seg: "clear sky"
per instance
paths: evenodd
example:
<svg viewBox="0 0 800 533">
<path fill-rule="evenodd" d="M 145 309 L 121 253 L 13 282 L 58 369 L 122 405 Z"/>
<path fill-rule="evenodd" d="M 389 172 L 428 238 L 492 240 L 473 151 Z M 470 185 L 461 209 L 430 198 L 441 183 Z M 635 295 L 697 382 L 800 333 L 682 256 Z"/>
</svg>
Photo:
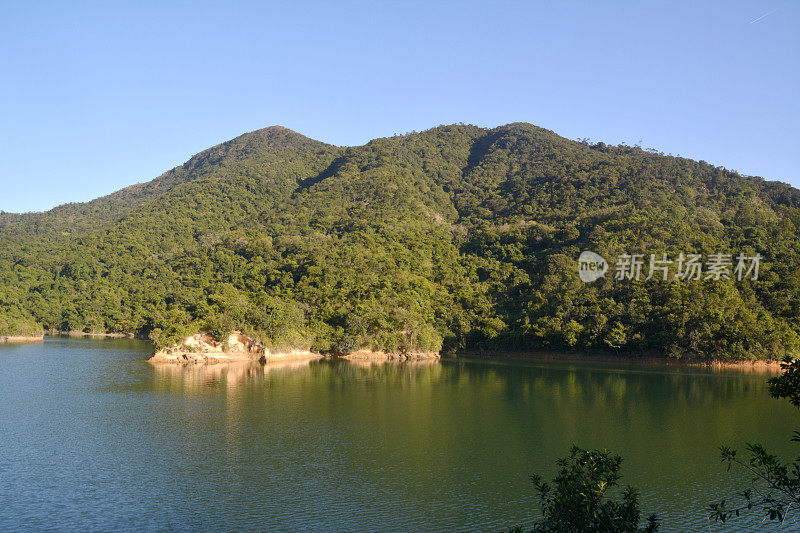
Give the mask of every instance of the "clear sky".
<svg viewBox="0 0 800 533">
<path fill-rule="evenodd" d="M 588 137 L 595 141 L 636 143 L 800 186 L 800 1 L 628 2 L 193 2 L 41 2 L 0 0 L 0 209 L 16 212 L 47 209 L 65 202 L 86 201 L 137 182 L 148 181 L 204 149 L 256 128 L 279 124 L 316 139 L 339 145 L 357 145 L 377 137 L 459 122 L 491 127 L 517 121 L 531 122 L 570 138 Z"/>
</svg>

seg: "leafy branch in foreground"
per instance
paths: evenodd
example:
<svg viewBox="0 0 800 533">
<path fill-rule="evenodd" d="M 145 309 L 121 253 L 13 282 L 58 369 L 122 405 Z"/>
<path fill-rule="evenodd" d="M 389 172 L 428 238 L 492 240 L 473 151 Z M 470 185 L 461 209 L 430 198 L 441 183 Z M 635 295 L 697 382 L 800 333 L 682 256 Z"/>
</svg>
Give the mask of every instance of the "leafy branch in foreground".
<svg viewBox="0 0 800 533">
<path fill-rule="evenodd" d="M 624 489 L 619 500 L 611 499 L 609 492 L 617 486 L 621 477 L 619 473 L 622 458 L 605 451 L 589 451 L 573 446 L 568 456 L 557 460 L 557 464 L 560 468 L 558 475 L 552 480 L 552 484 L 543 481 L 540 475 L 530 476 L 539 495 L 542 518 L 533 527 L 532 532 L 644 532 L 651 533 L 659 530 L 656 514 L 649 515 L 645 528 L 640 527 L 640 513 L 637 490 L 629 486 Z M 522 532 L 522 528 L 518 525 L 513 531 Z"/>
<path fill-rule="evenodd" d="M 800 359 L 793 360 L 787 357 L 781 364 L 783 372 L 781 375 L 769 379 L 768 382 L 770 396 L 777 399 L 788 399 L 793 406 L 800 407 Z"/>
<path fill-rule="evenodd" d="M 729 471 L 735 466 L 745 471 L 752 477 L 751 482 L 753 486 L 735 495 L 739 498 L 737 505 L 729 506 L 730 501 L 726 499 L 709 505 L 710 515 L 716 521 L 726 522 L 730 518 L 759 508 L 765 519 L 782 523 L 786 521 L 792 512 L 800 508 L 800 457 L 786 464 L 777 456 L 768 452 L 761 443 L 747 444 L 748 459 L 744 460 L 738 457 L 736 450 L 726 446 L 720 446 L 721 459 Z M 800 360 L 787 359 L 781 364 L 783 373 L 768 380 L 770 396 L 777 399 L 787 398 L 794 407 L 800 407 Z M 800 431 L 795 431 L 791 441 L 800 443 Z"/>
</svg>

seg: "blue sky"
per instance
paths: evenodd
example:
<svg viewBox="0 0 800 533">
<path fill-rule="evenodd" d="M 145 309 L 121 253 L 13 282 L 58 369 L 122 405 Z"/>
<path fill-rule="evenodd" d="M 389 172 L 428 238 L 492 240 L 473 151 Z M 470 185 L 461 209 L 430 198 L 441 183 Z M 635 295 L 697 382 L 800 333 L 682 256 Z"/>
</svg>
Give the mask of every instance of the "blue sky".
<svg viewBox="0 0 800 533">
<path fill-rule="evenodd" d="M 148 181 L 203 149 L 249 131 L 277 123 L 333 145 L 355 145 L 379 137 L 460 121 L 490 127 L 517 121 L 531 122 L 570 138 L 588 137 L 595 141 L 636 143 L 800 186 L 800 5 L 799 1 L 631 2 L 151 2 L 19 2 L 3 0 L 0 11 L 0 209 L 16 212 L 47 209 L 65 202 L 86 201 L 137 182 Z"/>
</svg>

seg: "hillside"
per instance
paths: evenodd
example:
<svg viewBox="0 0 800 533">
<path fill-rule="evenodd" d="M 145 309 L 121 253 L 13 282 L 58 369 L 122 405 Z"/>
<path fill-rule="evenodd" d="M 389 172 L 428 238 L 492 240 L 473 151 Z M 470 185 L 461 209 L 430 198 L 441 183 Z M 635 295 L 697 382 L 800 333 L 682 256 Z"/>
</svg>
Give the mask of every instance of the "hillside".
<svg viewBox="0 0 800 533">
<path fill-rule="evenodd" d="M 631 147 L 575 142 L 529 124 L 512 124 L 490 130 L 461 124 L 372 141 L 361 147 L 341 148 L 321 143 L 281 127 L 261 129 L 204 151 L 160 177 L 84 204 L 68 204 L 44 213 L 0 216 L 0 334 L 27 332 L 38 328 L 140 333 L 162 344 L 203 329 L 220 336 L 239 328 L 269 344 L 342 351 L 365 347 L 388 350 L 535 349 L 604 349 L 630 352 L 657 351 L 675 356 L 773 358 L 800 352 L 800 191 L 784 184 L 740 175 L 712 165 Z M 649 254 L 733 254 L 762 255 L 758 280 L 616 280 L 613 273 L 588 285 L 579 279 L 576 260 L 582 250 L 593 250 L 612 262 L 621 254 L 645 254 L 645 276 Z"/>
</svg>

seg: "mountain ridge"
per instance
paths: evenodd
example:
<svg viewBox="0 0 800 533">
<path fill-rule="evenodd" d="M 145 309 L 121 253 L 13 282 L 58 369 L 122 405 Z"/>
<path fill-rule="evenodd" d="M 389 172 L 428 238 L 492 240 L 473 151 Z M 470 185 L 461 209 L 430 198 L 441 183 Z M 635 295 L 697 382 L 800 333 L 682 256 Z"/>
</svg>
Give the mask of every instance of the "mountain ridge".
<svg viewBox="0 0 800 533">
<path fill-rule="evenodd" d="M 163 178 L 180 170 L 195 170 L 198 165 L 198 161 L 217 151 L 228 148 L 238 142 L 251 139 L 262 134 L 279 133 L 323 146 L 341 150 L 359 148 L 386 139 L 395 139 L 404 137 L 411 134 L 403 134 L 373 139 L 363 145 L 339 146 L 312 139 L 296 131 L 281 125 L 273 125 L 247 132 L 196 153 L 185 162 L 150 180 L 131 184 L 109 194 L 82 202 L 70 202 L 58 205 L 45 211 L 27 212 L 23 213 L 3 211 L 2 215 L 18 217 L 41 215 L 74 206 L 84 206 L 113 197 L 128 190 L 141 188 L 155 182 L 167 181 Z M 473 128 L 487 132 L 486 138 L 510 128 L 521 127 L 530 127 L 556 136 L 565 141 L 580 143 L 557 135 L 552 131 L 526 122 L 515 122 L 489 129 L 460 124 L 441 125 L 419 132 L 422 134 L 442 128 L 458 127 Z M 782 191 L 785 189 L 798 190 L 790 184 L 779 180 L 769 180 L 756 175 L 741 175 L 742 177 L 760 180 Z M 709 165 L 715 168 L 734 173 L 723 166 L 715 165 L 670 154 L 666 157 L 675 157 Z M 612 147 L 599 141 L 598 145 Z"/>
<path fill-rule="evenodd" d="M 798 317 L 800 254 L 795 236 L 800 225 L 800 191 L 787 185 L 738 174 L 713 165 L 630 147 L 571 141 L 532 124 L 514 123 L 491 129 L 455 124 L 371 141 L 357 147 L 339 147 L 316 141 L 281 126 L 258 129 L 205 150 L 155 179 L 82 204 L 68 204 L 34 215 L 0 215 L 0 312 L 0 332 L 44 326 L 51 329 L 137 332 L 161 344 L 197 331 L 243 329 L 264 342 L 327 350 L 346 347 L 382 349 L 605 349 L 719 357 L 765 357 L 795 352 L 800 344 Z M 575 260 L 582 249 L 592 249 L 612 258 L 626 249 L 642 252 L 714 252 L 715 248 L 762 253 L 770 262 L 763 281 L 741 284 L 615 283 L 609 278 L 590 286 L 578 282 Z M 676 310 L 677 290 L 706 306 L 718 301 L 730 316 L 725 319 L 708 317 L 708 309 Z M 643 298 L 646 317 L 635 316 Z"/>
</svg>

